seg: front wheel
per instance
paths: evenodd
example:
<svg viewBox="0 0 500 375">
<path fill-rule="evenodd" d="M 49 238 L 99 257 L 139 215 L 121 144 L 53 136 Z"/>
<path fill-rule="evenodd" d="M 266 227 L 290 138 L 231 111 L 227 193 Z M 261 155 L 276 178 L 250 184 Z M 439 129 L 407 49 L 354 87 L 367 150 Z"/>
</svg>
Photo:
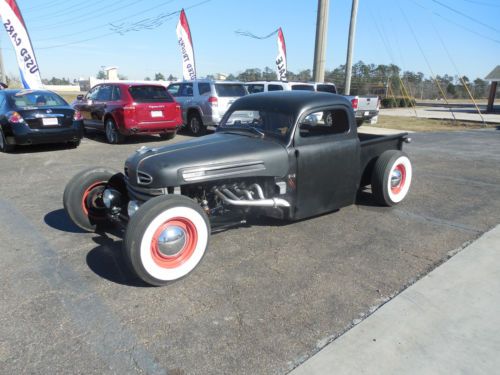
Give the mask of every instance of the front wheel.
<svg viewBox="0 0 500 375">
<path fill-rule="evenodd" d="M 71 179 L 66 186 L 63 197 L 63 204 L 66 212 L 73 222 L 80 228 L 90 232 L 94 231 L 100 225 L 104 224 L 106 220 L 106 211 L 102 199 L 102 194 L 109 179 L 118 172 L 105 168 L 92 168 L 80 172 Z"/>
<path fill-rule="evenodd" d="M 185 196 L 173 195 L 171 196 L 161 196 L 149 200 L 130 218 L 124 240 L 124 246 L 130 266 L 139 278 L 150 285 L 161 286 L 183 277 L 192 271 L 200 262 L 208 246 L 210 231 L 210 225 L 207 215 L 197 203 Z"/>
<path fill-rule="evenodd" d="M 404 152 L 395 150 L 390 150 L 384 152 L 377 160 L 375 164 L 372 176 L 372 191 L 374 196 L 378 203 L 388 206 L 392 206 L 401 202 L 407 196 L 412 180 L 412 166 L 409 158 Z"/>
</svg>

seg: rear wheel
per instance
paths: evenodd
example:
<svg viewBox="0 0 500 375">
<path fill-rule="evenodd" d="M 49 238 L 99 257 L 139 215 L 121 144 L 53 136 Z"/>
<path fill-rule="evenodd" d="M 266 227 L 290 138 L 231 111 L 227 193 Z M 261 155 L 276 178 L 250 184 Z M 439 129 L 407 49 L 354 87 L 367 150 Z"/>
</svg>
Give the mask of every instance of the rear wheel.
<svg viewBox="0 0 500 375">
<path fill-rule="evenodd" d="M 2 129 L 0 127 L 0 151 L 3 152 L 7 153 L 13 151 L 14 147 L 14 145 L 11 145 L 7 143 L 6 138 L 4 134 Z"/>
<path fill-rule="evenodd" d="M 78 140 L 74 141 L 70 141 L 68 144 L 69 148 L 76 148 L 80 145 L 81 141 L 82 140 Z"/>
<path fill-rule="evenodd" d="M 173 195 L 171 196 L 161 196 L 149 200 L 130 218 L 124 240 L 124 245 L 127 258 L 132 269 L 140 279 L 149 284 L 157 286 L 161 286 L 183 277 L 192 271 L 200 262 L 207 248 L 210 234 L 210 225 L 207 215 L 196 202 L 184 196 Z"/>
<path fill-rule="evenodd" d="M 206 129 L 199 114 L 197 113 L 192 113 L 189 115 L 188 122 L 188 128 L 191 134 L 197 136 L 203 135 L 205 133 Z"/>
<path fill-rule="evenodd" d="M 160 136 L 161 139 L 165 140 L 169 140 L 173 139 L 176 135 L 176 131 L 173 132 L 161 133 Z"/>
<path fill-rule="evenodd" d="M 403 152 L 395 150 L 390 150 L 383 153 L 377 160 L 375 164 L 372 176 L 372 191 L 374 196 L 378 203 L 388 206 L 392 206 L 402 201 L 406 196 L 410 187 L 412 179 L 412 166 L 410 160 L 407 155 Z"/>
<path fill-rule="evenodd" d="M 110 118 L 106 120 L 105 125 L 105 129 L 106 139 L 108 143 L 113 144 L 123 143 L 125 137 L 119 132 L 117 127 L 113 119 Z"/>
<path fill-rule="evenodd" d="M 102 200 L 102 194 L 109 179 L 118 172 L 105 168 L 92 168 L 80 172 L 71 179 L 66 186 L 63 197 L 63 204 L 66 212 L 73 222 L 79 227 L 87 231 L 94 231 L 100 225 L 104 224 L 106 220 L 106 214 L 105 207 Z"/>
</svg>

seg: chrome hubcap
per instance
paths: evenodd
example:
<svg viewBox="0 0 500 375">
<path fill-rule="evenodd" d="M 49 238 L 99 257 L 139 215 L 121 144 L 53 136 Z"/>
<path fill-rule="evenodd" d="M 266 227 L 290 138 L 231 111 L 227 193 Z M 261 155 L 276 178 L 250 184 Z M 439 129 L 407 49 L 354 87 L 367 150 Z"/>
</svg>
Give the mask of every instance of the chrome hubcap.
<svg viewBox="0 0 500 375">
<path fill-rule="evenodd" d="M 162 255 L 173 257 L 183 250 L 186 242 L 186 234 L 183 228 L 176 226 L 172 225 L 167 228 L 162 232 L 158 238 L 158 248 Z"/>
<path fill-rule="evenodd" d="M 398 186 L 401 182 L 402 178 L 402 174 L 400 170 L 396 169 L 392 172 L 391 179 L 391 187 L 394 188 Z"/>
</svg>

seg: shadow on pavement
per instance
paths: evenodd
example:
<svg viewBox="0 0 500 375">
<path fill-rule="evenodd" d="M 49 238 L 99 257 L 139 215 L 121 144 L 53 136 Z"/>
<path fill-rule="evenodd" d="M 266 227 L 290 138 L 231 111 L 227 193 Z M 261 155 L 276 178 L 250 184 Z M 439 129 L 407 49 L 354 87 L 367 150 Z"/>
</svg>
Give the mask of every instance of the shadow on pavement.
<svg viewBox="0 0 500 375">
<path fill-rule="evenodd" d="M 46 144 L 30 145 L 26 145 L 21 146 L 17 144 L 11 153 L 12 154 L 28 154 L 46 152 L 60 151 L 74 149 L 74 147 L 66 143 L 56 143 L 52 144 Z"/>
<path fill-rule="evenodd" d="M 115 283 L 128 286 L 141 287 L 150 287 L 149 285 L 143 282 L 135 276 L 135 275 L 129 268 L 122 249 L 122 241 L 120 240 L 116 241 L 105 235 L 98 235 L 93 238 L 93 241 L 99 245 L 87 253 L 86 261 L 88 266 L 94 273 L 103 278 Z"/>
<path fill-rule="evenodd" d="M 64 232 L 75 233 L 87 233 L 75 225 L 71 220 L 67 214 L 64 209 L 59 209 L 54 211 L 47 213 L 44 218 L 44 222 L 49 226 L 53 228 Z"/>
</svg>

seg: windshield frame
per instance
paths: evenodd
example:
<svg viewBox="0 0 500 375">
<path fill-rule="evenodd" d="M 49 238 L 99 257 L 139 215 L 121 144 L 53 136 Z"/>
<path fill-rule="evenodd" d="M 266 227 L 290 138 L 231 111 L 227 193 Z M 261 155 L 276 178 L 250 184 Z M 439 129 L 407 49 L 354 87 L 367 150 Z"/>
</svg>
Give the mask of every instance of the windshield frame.
<svg viewBox="0 0 500 375">
<path fill-rule="evenodd" d="M 242 131 L 240 130 L 246 131 L 253 136 L 259 137 L 258 133 L 262 133 L 265 135 L 260 138 L 265 138 L 272 139 L 276 140 L 285 145 L 289 144 L 292 138 L 296 124 L 297 118 L 289 112 L 267 110 L 252 108 L 238 108 L 231 111 L 227 111 L 224 115 L 217 127 L 216 132 L 225 132 L 229 133 L 232 130 Z M 282 135 L 264 130 L 256 127 L 248 126 L 225 126 L 228 120 L 232 114 L 239 111 L 246 112 L 268 112 L 281 115 L 290 118 L 290 125 L 288 130 L 286 134 Z"/>
</svg>

